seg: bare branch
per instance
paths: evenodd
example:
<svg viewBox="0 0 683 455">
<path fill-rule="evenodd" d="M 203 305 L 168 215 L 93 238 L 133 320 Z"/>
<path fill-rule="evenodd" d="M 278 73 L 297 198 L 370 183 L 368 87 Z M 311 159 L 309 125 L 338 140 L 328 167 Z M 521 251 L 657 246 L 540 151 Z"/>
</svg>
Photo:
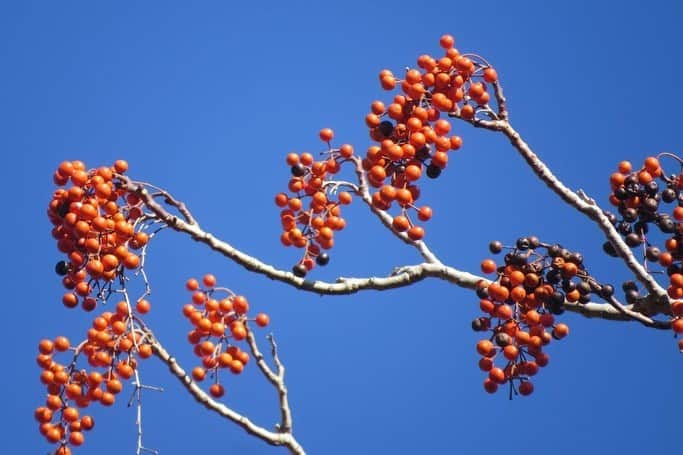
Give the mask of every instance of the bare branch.
<svg viewBox="0 0 683 455">
<path fill-rule="evenodd" d="M 122 175 L 125 188 L 138 194 L 149 209 L 163 222 L 174 230 L 188 234 L 195 240 L 205 244 L 213 250 L 222 254 L 248 270 L 255 272 L 305 291 L 313 292 L 322 295 L 345 295 L 364 290 L 384 290 L 404 287 L 423 280 L 428 277 L 442 279 L 463 288 L 474 289 L 477 283 L 485 278 L 441 264 L 423 242 L 412 242 L 409 238 L 406 242 L 416 247 L 437 262 L 400 267 L 393 273 L 384 277 L 345 278 L 340 276 L 336 282 L 312 281 L 297 277 L 293 273 L 276 268 L 244 253 L 202 229 L 196 221 L 191 225 L 166 210 L 163 206 L 153 199 L 143 184 L 136 183 Z M 644 319 L 619 311 L 607 304 L 593 304 L 577 306 L 568 303 L 567 309 L 591 317 L 601 317 L 605 319 L 628 321 L 636 319 L 646 325 L 654 327 L 661 324 L 648 318 Z M 637 308 L 636 313 L 653 315 L 661 312 L 661 307 L 652 302 L 647 302 Z M 373 211 L 385 224 L 390 222 L 390 216 L 385 212 L 375 209 Z M 360 192 L 368 197 L 367 190 L 361 190 L 365 182 L 362 176 Z M 588 204 L 573 193 L 568 192 L 580 203 Z M 401 234 L 391 230 L 400 238 Z M 640 266 L 629 251 L 636 264 Z"/>
<path fill-rule="evenodd" d="M 554 192 L 565 202 L 587 216 L 596 223 L 603 232 L 606 238 L 613 246 L 618 255 L 638 280 L 645 286 L 649 293 L 665 302 L 669 301 L 666 291 L 640 263 L 631 250 L 626 244 L 598 204 L 581 190 L 574 192 L 567 187 L 557 178 L 546 164 L 538 157 L 515 129 L 506 121 L 500 120 L 490 121 L 478 120 L 467 121 L 476 127 L 488 129 L 494 131 L 501 132 L 506 135 L 514 147 L 526 161 L 537 176 Z M 462 118 L 457 114 L 451 113 L 452 117 Z"/>
<path fill-rule="evenodd" d="M 192 225 L 170 213 L 154 199 L 143 184 L 132 181 L 126 177 L 122 176 L 123 185 L 126 189 L 139 195 L 148 209 L 161 221 L 173 229 L 188 234 L 195 240 L 205 244 L 215 251 L 219 252 L 248 270 L 262 274 L 272 279 L 289 284 L 297 288 L 323 294 L 350 294 L 366 288 L 379 290 L 406 286 L 421 280 L 430 275 L 444 275 L 442 269 L 447 269 L 453 278 L 448 280 L 457 283 L 471 281 L 471 275 L 443 265 L 429 249 L 424 242 L 416 242 L 409 239 L 405 234 L 392 231 L 400 238 L 420 251 L 421 255 L 427 259 L 429 264 L 404 268 L 404 273 L 383 278 L 365 278 L 357 279 L 353 278 L 339 279 L 337 283 L 329 283 L 318 281 L 312 281 L 297 277 L 293 273 L 278 269 L 238 250 L 228 243 L 215 237 L 202 229 L 195 219 Z M 386 212 L 373 208 L 384 224 L 391 226 L 391 218 Z"/>
<path fill-rule="evenodd" d="M 637 279 L 646 287 L 649 292 L 664 299 L 668 299 L 666 292 L 639 262 L 616 230 L 603 211 L 594 200 L 590 200 L 582 191 L 581 197 L 575 192 L 566 187 L 531 149 L 527 143 L 523 141 L 519 133 L 507 122 L 501 122 L 501 131 L 508 137 L 512 144 L 522 156 L 538 177 L 564 201 L 584 214 L 597 223 L 607 239 L 614 247 L 618 254 Z"/>
<path fill-rule="evenodd" d="M 128 407 L 132 406 L 135 401 L 136 405 L 136 424 L 137 428 L 136 451 L 136 455 L 141 455 L 144 453 L 152 453 L 156 455 L 159 454 L 158 450 L 148 448 L 143 445 L 142 409 L 142 389 L 148 389 L 156 391 L 163 391 L 162 388 L 143 385 L 140 381 L 139 369 L 138 371 L 137 367 L 134 371 L 135 378 L 134 383 L 135 389 L 128 404 Z"/>
<path fill-rule="evenodd" d="M 288 401 L 288 392 L 284 382 L 284 377 L 285 369 L 279 358 L 277 351 L 277 345 L 272 334 L 267 337 L 271 345 L 271 354 L 276 365 L 276 373 L 269 367 L 258 347 L 253 331 L 245 324 L 247 328 L 247 339 L 252 355 L 255 359 L 259 368 L 271 384 L 278 390 L 281 414 L 281 419 L 280 423 L 277 427 L 278 431 L 292 433 L 292 421 L 291 412 Z"/>
<path fill-rule="evenodd" d="M 184 203 L 174 198 L 167 190 L 145 182 L 137 182 L 137 183 L 153 189 L 157 192 L 151 194 L 152 198 L 162 197 L 165 203 L 177 209 L 181 214 L 186 222 L 190 224 L 196 224 L 196 221 L 191 213 Z M 119 179 L 125 182 L 129 182 L 129 179 L 123 175 L 116 175 Z"/>
<path fill-rule="evenodd" d="M 507 121 L 509 120 L 509 114 L 507 110 L 507 101 L 503 93 L 502 84 L 498 81 L 493 83 L 494 90 L 494 94 L 498 108 L 498 117 L 500 120 Z"/>
<path fill-rule="evenodd" d="M 175 358 L 170 355 L 158 340 L 147 328 L 145 333 L 149 338 L 152 345 L 154 354 L 164 363 L 168 366 L 170 371 L 193 397 L 198 402 L 208 409 L 231 421 L 241 427 L 248 433 L 262 440 L 271 445 L 278 446 L 285 446 L 292 454 L 299 455 L 304 455 L 305 451 L 290 432 L 273 432 L 255 424 L 249 419 L 223 404 L 216 401 L 197 385 L 180 365 Z"/>
<path fill-rule="evenodd" d="M 618 309 L 613 305 L 605 303 L 598 303 L 590 302 L 583 304 L 576 302 L 565 302 L 564 306 L 566 310 L 577 313 L 589 318 L 597 318 L 616 321 L 637 321 L 648 327 L 666 330 L 670 330 L 670 323 L 663 321 L 654 320 L 646 316 L 642 313 L 633 310 L 633 305 L 620 306 L 624 311 Z"/>
</svg>

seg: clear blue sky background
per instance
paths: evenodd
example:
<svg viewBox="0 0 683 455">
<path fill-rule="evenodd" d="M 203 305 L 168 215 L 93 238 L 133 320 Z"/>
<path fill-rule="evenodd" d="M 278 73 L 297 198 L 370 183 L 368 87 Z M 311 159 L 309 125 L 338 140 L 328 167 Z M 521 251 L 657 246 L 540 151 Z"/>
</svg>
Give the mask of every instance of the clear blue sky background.
<svg viewBox="0 0 683 455">
<path fill-rule="evenodd" d="M 60 257 L 51 238 L 45 208 L 53 188 L 50 176 L 63 159 L 82 159 L 92 167 L 127 158 L 134 177 L 169 188 L 191 207 L 205 228 L 247 252 L 285 269 L 294 264 L 296 252 L 279 247 L 279 219 L 271 197 L 286 186 L 288 175 L 283 159 L 288 151 L 318 150 L 317 130 L 332 126 L 339 140 L 363 150 L 369 144 L 363 118 L 372 99 L 387 97 L 377 84 L 377 72 L 386 67 L 399 71 L 423 52 L 438 52 L 438 37 L 445 32 L 455 34 L 459 49 L 483 54 L 496 66 L 506 89 L 513 124 L 565 182 L 606 202 L 609 175 L 620 159 L 642 160 L 646 155 L 666 150 L 681 152 L 681 6 L 676 1 L 467 2 L 288 2 L 4 2 L 0 16 L 0 147 L 5 165 L 6 221 L 3 225 L 4 339 L 4 453 L 45 454 L 50 447 L 39 434 L 31 412 L 45 399 L 34 358 L 39 338 L 64 334 L 75 340 L 84 333 L 92 316 L 62 308 L 60 283 L 52 268 Z M 251 274 L 180 235 L 166 231 L 151 248 L 148 269 L 154 292 L 149 323 L 187 368 L 194 364 L 180 310 L 188 297 L 182 287 L 186 278 L 213 271 L 221 282 L 249 296 L 253 307 L 270 313 L 286 367 L 297 436 L 311 454 L 472 453 L 665 453 L 678 447 L 683 361 L 671 333 L 645 329 L 634 323 L 614 323 L 566 315 L 572 335 L 550 347 L 551 364 L 538 375 L 534 396 L 509 402 L 505 394 L 484 394 L 470 322 L 477 314 L 477 298 L 471 293 L 434 280 L 394 292 L 367 292 L 350 297 L 317 297 Z M 442 178 L 425 186 L 422 199 L 434 207 L 435 217 L 427 226 L 427 240 L 444 261 L 459 268 L 476 270 L 492 238 L 509 242 L 528 233 L 581 250 L 595 276 L 617 285 L 628 276 L 618 262 L 601 256 L 598 229 L 545 190 L 501 136 L 455 124 L 465 143 Z M 164 455 L 191 453 L 280 453 L 196 405 L 153 358 L 142 365 L 145 382 L 166 387 L 167 393 L 145 395 L 145 441 Z M 328 268 L 315 272 L 317 278 L 387 274 L 395 265 L 419 262 L 415 252 L 389 234 L 358 206 L 348 211 L 348 229 L 339 235 Z M 77 453 L 118 454 L 134 452 L 135 414 L 122 400 L 112 409 L 94 408 L 97 426 Z M 268 427 L 277 417 L 275 393 L 250 365 L 243 377 L 228 378 L 228 403 Z"/>
</svg>

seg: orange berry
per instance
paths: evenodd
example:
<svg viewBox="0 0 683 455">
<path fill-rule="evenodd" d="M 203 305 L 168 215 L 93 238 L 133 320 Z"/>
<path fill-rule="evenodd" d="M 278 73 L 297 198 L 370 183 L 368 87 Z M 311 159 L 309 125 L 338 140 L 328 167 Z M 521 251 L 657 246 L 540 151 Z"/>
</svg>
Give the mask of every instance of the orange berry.
<svg viewBox="0 0 683 455">
<path fill-rule="evenodd" d="M 138 351 L 139 356 L 144 359 L 145 358 L 150 358 L 153 353 L 153 351 L 151 345 L 147 344 L 143 344 L 139 346 Z"/>
<path fill-rule="evenodd" d="M 225 392 L 224 388 L 221 384 L 215 383 L 210 386 L 209 391 L 211 395 L 217 398 L 219 398 L 223 396 Z"/>
<path fill-rule="evenodd" d="M 408 231 L 407 233 L 409 238 L 414 241 L 418 241 L 422 239 L 424 236 L 424 230 L 422 227 L 418 226 L 412 226 Z"/>
<path fill-rule="evenodd" d="M 216 284 L 216 279 L 214 275 L 212 274 L 206 274 L 202 279 L 203 284 L 207 287 L 210 288 L 214 287 Z"/>
<path fill-rule="evenodd" d="M 319 135 L 320 139 L 324 142 L 329 142 L 333 139 L 334 134 L 333 130 L 329 128 L 324 128 L 320 130 Z"/>
<path fill-rule="evenodd" d="M 54 349 L 54 344 L 51 340 L 45 339 L 44 339 L 40 341 L 39 346 L 39 350 L 41 354 L 47 355 L 52 353 Z"/>
<path fill-rule="evenodd" d="M 115 396 L 113 393 L 109 392 L 103 392 L 102 395 L 99 400 L 102 405 L 106 406 L 110 406 L 114 404 L 115 402 Z"/>
<path fill-rule="evenodd" d="M 263 313 L 258 313 L 255 319 L 256 324 L 261 327 L 265 327 L 269 324 L 270 320 L 269 316 L 267 314 Z"/>
<path fill-rule="evenodd" d="M 448 34 L 443 34 L 445 35 L 442 35 L 439 41 L 440 46 L 445 49 L 452 49 L 455 43 L 455 40 L 453 36 Z"/>
<path fill-rule="evenodd" d="M 186 289 L 190 291 L 195 291 L 199 289 L 199 283 L 196 279 L 192 278 L 186 282 Z"/>
<path fill-rule="evenodd" d="M 487 356 L 495 349 L 493 344 L 490 340 L 484 339 L 485 340 L 481 340 L 477 343 L 476 348 L 478 353 L 483 356 Z"/>
<path fill-rule="evenodd" d="M 496 71 L 493 67 L 489 67 L 484 70 L 484 78 L 486 82 L 491 83 L 495 82 L 498 80 L 498 76 Z"/>
<path fill-rule="evenodd" d="M 204 380 L 206 375 L 206 371 L 204 368 L 200 367 L 195 367 L 192 371 L 192 376 L 195 381 L 202 381 Z"/>
<path fill-rule="evenodd" d="M 145 314 L 149 312 L 151 308 L 151 305 L 149 301 L 145 299 L 140 299 L 136 305 L 136 311 L 142 314 Z"/>
<path fill-rule="evenodd" d="M 484 382 L 484 389 L 489 393 L 495 393 L 498 389 L 498 384 L 487 377 L 485 381 Z"/>
<path fill-rule="evenodd" d="M 235 296 L 232 302 L 234 311 L 239 314 L 243 314 L 247 313 L 249 309 L 249 305 L 247 299 L 243 296 Z"/>
<path fill-rule="evenodd" d="M 125 173 L 128 169 L 128 163 L 124 160 L 116 160 L 114 164 L 114 168 L 117 173 L 121 174 Z"/>
<path fill-rule="evenodd" d="M 520 384 L 518 389 L 520 394 L 524 396 L 528 396 L 532 393 L 534 389 L 533 384 L 529 381 L 525 381 Z"/>
<path fill-rule="evenodd" d="M 401 215 L 397 215 L 399 216 L 394 217 L 392 223 L 392 225 L 397 231 L 402 232 L 408 230 L 410 227 L 410 222 L 407 217 Z"/>
<path fill-rule="evenodd" d="M 490 274 L 495 272 L 497 268 L 496 264 L 493 260 L 489 259 L 485 259 L 481 264 L 481 269 L 483 273 Z"/>
<path fill-rule="evenodd" d="M 83 416 L 81 420 L 81 428 L 84 430 L 91 430 L 94 426 L 94 419 L 90 416 Z"/>
<path fill-rule="evenodd" d="M 244 364 L 238 360 L 233 360 L 230 364 L 229 368 L 231 372 L 235 374 L 239 374 L 243 371 L 244 367 Z"/>
<path fill-rule="evenodd" d="M 84 437 L 82 432 L 78 431 L 71 431 L 70 435 L 69 436 L 69 443 L 75 446 L 79 446 L 83 444 L 84 440 Z"/>
<path fill-rule="evenodd" d="M 683 333 L 683 318 L 679 317 L 673 321 L 671 325 L 673 330 L 675 333 L 679 334 Z"/>
</svg>

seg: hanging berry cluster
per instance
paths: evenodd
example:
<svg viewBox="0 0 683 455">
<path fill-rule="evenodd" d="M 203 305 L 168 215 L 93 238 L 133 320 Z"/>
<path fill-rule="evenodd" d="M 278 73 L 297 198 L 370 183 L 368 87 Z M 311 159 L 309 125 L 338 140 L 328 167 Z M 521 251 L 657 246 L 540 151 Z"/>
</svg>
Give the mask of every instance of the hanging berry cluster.
<svg viewBox="0 0 683 455">
<path fill-rule="evenodd" d="M 437 178 L 449 162 L 448 152 L 461 148 L 462 140 L 459 136 L 451 135 L 451 125 L 448 120 L 440 118 L 441 113 L 457 113 L 465 119 L 472 119 L 478 110 L 487 109 L 490 96 L 488 92 L 490 85 L 497 80 L 497 73 L 483 59 L 474 55 L 462 55 L 454 47 L 454 37 L 445 34 L 439 42 L 446 53 L 438 59 L 428 55 L 421 55 L 417 62 L 419 69 L 407 69 L 403 79 L 397 78 L 390 70 L 382 70 L 379 75 L 381 85 L 386 90 L 394 90 L 399 84 L 403 93 L 394 97 L 393 102 L 386 106 L 382 101 L 374 101 L 365 120 L 375 144 L 369 147 L 363 165 L 367 173 L 370 185 L 378 189 L 372 196 L 373 205 L 382 210 L 389 210 L 395 201 L 401 210 L 394 218 L 393 227 L 400 232 L 405 232 L 412 240 L 421 240 L 424 235 L 424 229 L 412 221 L 409 210 L 415 210 L 418 219 L 424 223 L 432 217 L 432 210 L 427 206 L 417 207 L 415 203 L 421 194 L 417 182 L 424 173 L 430 178 Z"/>
<path fill-rule="evenodd" d="M 474 331 L 490 333 L 488 337 L 479 341 L 476 348 L 481 357 L 479 368 L 488 373 L 483 387 L 490 393 L 496 392 L 501 384 L 510 383 L 510 398 L 513 394 L 530 395 L 533 391 L 533 385 L 529 378 L 549 363 L 549 357 L 544 348 L 553 338 L 559 340 L 568 335 L 569 329 L 567 325 L 555 322 L 555 316 L 563 313 L 565 301 L 584 303 L 589 302 L 591 292 L 607 299 L 614 293 L 611 285 L 599 285 L 585 270 L 582 255 L 568 250 L 560 246 L 542 243 L 534 236 L 517 239 L 515 247 L 504 247 L 498 240 L 490 243 L 490 251 L 496 255 L 506 248 L 510 250 L 504 257 L 503 263 L 499 266 L 491 259 L 484 260 L 481 264 L 482 271 L 487 274 L 497 274 L 496 279 L 491 282 L 481 282 L 477 289 L 483 315 L 472 322 Z M 501 361 L 496 367 L 495 360 Z"/>
<path fill-rule="evenodd" d="M 329 261 L 329 255 L 321 250 L 329 250 L 334 244 L 334 232 L 344 229 L 346 222 L 341 216 L 341 206 L 350 204 L 352 200 L 351 193 L 344 191 L 338 191 L 340 185 L 329 179 L 339 172 L 341 164 L 353 155 L 352 145 L 345 144 L 337 149 L 330 146 L 334 131 L 328 128 L 320 130 L 320 139 L 328 145 L 324 160 L 316 161 L 310 153 L 290 153 L 285 160 L 290 167 L 292 176 L 287 187 L 292 194 L 280 193 L 275 196 L 275 204 L 282 209 L 280 215 L 283 232 L 280 238 L 283 245 L 304 249 L 303 258 L 291 269 L 296 276 L 303 277 L 316 265 L 325 266 Z"/>
<path fill-rule="evenodd" d="M 243 341 L 247 336 L 247 327 L 249 304 L 244 296 L 236 295 L 226 288 L 216 287 L 216 278 L 209 273 L 202 278 L 203 289 L 197 279 L 189 279 L 185 286 L 192 294 L 192 304 L 186 304 L 183 308 L 183 313 L 194 327 L 188 334 L 188 340 L 194 347 L 194 353 L 201 358 L 201 365 L 192 369 L 192 376 L 195 381 L 202 382 L 209 373 L 214 381 L 209 388 L 209 393 L 216 398 L 223 397 L 225 390 L 219 379 L 220 369 L 228 369 L 234 374 L 240 374 L 249 360 L 249 354 L 241 349 L 235 342 Z M 268 326 L 270 320 L 267 314 L 259 312 L 253 320 L 260 327 Z M 227 296 L 219 300 L 216 295 L 224 292 Z"/>
<path fill-rule="evenodd" d="M 74 348 L 66 337 L 60 336 L 53 340 L 45 339 L 39 343 L 38 365 L 42 368 L 40 380 L 47 388 L 46 404 L 37 408 L 34 415 L 39 424 L 40 433 L 51 443 L 59 444 L 56 455 L 70 455 L 72 446 L 81 446 L 85 440 L 83 432 L 94 428 L 94 419 L 88 415 L 81 416 L 81 409 L 96 403 L 106 406 L 114 405 L 117 396 L 123 389 L 123 382 L 136 374 L 137 358 L 144 359 L 152 356 L 152 348 L 144 336 L 128 302 L 123 300 L 116 305 L 116 313 L 106 312 L 95 318 L 85 340 Z M 54 356 L 70 351 L 74 352 L 68 364 L 58 362 Z M 142 298 L 136 306 L 139 313 L 149 312 L 150 303 Z M 91 371 L 79 367 L 85 357 Z"/>
<path fill-rule="evenodd" d="M 136 195 L 117 188 L 116 176 L 125 172 L 128 168 L 127 161 L 117 160 L 112 167 L 102 167 L 87 171 L 83 161 L 66 161 L 60 164 L 54 175 L 54 182 L 61 187 L 55 191 L 48 207 L 48 217 L 53 225 L 52 235 L 57 241 L 57 249 L 66 255 L 66 259 L 58 262 L 55 268 L 68 292 L 62 298 L 63 304 L 71 309 L 80 303 L 83 309 L 90 312 L 96 307 L 98 300 L 103 300 L 110 293 L 115 279 L 122 277 L 126 269 L 137 269 L 140 265 L 140 256 L 130 250 L 141 250 L 149 240 L 149 235 L 142 230 L 147 227 L 136 222 L 142 215 L 141 201 Z"/>
<path fill-rule="evenodd" d="M 138 196 L 121 188 L 118 178 L 129 169 L 127 162 L 119 159 L 113 165 L 87 170 L 83 161 L 62 161 L 53 176 L 54 183 L 60 187 L 54 192 L 47 211 L 58 250 L 67 257 L 56 264 L 55 269 L 67 291 L 62 298 L 62 303 L 70 309 L 80 305 L 86 311 L 93 311 L 99 302 L 104 303 L 113 295 L 120 298 L 113 312 L 105 312 L 95 317 L 84 341 L 73 347 L 65 337 L 41 341 L 37 361 L 42 370 L 40 378 L 48 393 L 45 405 L 36 409 L 35 416 L 40 425 L 40 431 L 49 442 L 59 444 L 56 454 L 69 455 L 72 447 L 81 445 L 84 440 L 83 431 L 93 428 L 93 419 L 89 416 L 80 417 L 79 409 L 97 403 L 107 406 L 113 405 L 125 381 L 137 374 L 137 360 L 150 357 L 153 351 L 140 317 L 150 311 L 151 304 L 146 298 L 148 292 L 131 302 L 127 288 L 130 279 L 125 271 L 138 271 L 142 265 L 142 252 L 153 235 L 146 232 L 155 222 L 144 217 L 142 202 Z M 72 358 L 68 365 L 54 360 L 54 354 L 73 350 Z M 87 361 L 91 371 L 81 368 L 79 364 Z"/>
<path fill-rule="evenodd" d="M 643 263 L 648 267 L 648 263 L 657 264 L 665 268 L 668 279 L 667 293 L 671 299 L 683 299 L 683 174 L 681 167 L 683 160 L 677 156 L 669 153 L 662 153 L 656 157 L 650 156 L 645 159 L 640 169 L 634 170 L 631 162 L 623 161 L 618 164 L 618 171 L 610 176 L 611 193 L 609 198 L 612 205 L 617 207 L 619 218 L 613 214 L 607 215 L 630 248 L 643 247 Z M 671 304 L 672 328 L 676 335 L 683 333 L 683 301 L 676 300 Z M 629 280 L 623 286 L 627 303 L 634 304 L 641 298 L 637 284 Z M 660 158 L 670 158 L 678 162 L 680 172 L 667 176 L 660 162 Z M 649 230 L 649 225 L 655 225 L 664 236 L 663 248 L 657 246 Z M 617 253 L 611 243 L 607 242 L 602 246 L 608 254 L 616 257 Z M 683 350 L 683 339 L 679 341 L 679 349 Z M 670 209 L 663 207 L 663 204 L 673 204 Z"/>
</svg>

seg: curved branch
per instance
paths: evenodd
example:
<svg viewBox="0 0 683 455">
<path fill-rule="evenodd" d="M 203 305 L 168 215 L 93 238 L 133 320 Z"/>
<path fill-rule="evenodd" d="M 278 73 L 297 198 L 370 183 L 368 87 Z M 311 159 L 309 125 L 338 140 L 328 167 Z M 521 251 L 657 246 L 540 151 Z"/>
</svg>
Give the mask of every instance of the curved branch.
<svg viewBox="0 0 683 455">
<path fill-rule="evenodd" d="M 158 219 L 176 231 L 188 234 L 196 241 L 203 243 L 213 250 L 222 254 L 246 269 L 292 286 L 298 289 L 324 295 L 346 295 L 365 290 L 384 290 L 404 287 L 428 278 L 438 278 L 464 288 L 475 289 L 477 283 L 487 279 L 443 264 L 434 256 L 434 262 L 429 262 L 397 268 L 392 274 L 382 277 L 349 278 L 339 277 L 335 283 L 299 278 L 290 272 L 281 270 L 241 251 L 224 241 L 203 230 L 197 222 L 190 224 L 170 213 L 152 197 L 143 184 L 138 183 L 122 176 L 123 187 L 139 195 L 146 207 L 151 210 Z M 646 316 L 660 313 L 659 308 L 654 302 L 647 302 L 638 307 L 638 311 L 620 311 L 608 304 L 587 304 L 578 306 L 567 303 L 567 309 L 590 317 L 600 317 L 606 319 L 626 321 L 637 320 L 649 327 L 659 327 L 663 324 Z M 433 254 L 423 242 L 414 242 L 408 238 L 408 243 L 432 256 Z M 377 214 L 383 221 L 390 216 L 385 212 L 377 210 Z M 392 231 L 399 237 L 403 234 Z M 631 308 L 626 305 L 621 308 Z"/>
<path fill-rule="evenodd" d="M 668 299 L 666 292 L 648 272 L 636 258 L 631 250 L 625 243 L 605 214 L 595 201 L 589 198 L 581 191 L 580 193 L 574 192 L 564 185 L 522 139 L 520 134 L 507 122 L 502 122 L 501 131 L 507 136 L 512 144 L 522 156 L 538 177 L 564 201 L 587 216 L 596 223 L 603 232 L 608 241 L 613 245 L 618 254 L 637 279 L 645 286 L 650 293 L 664 299 Z"/>
<path fill-rule="evenodd" d="M 612 244 L 618 255 L 632 272 L 636 279 L 642 283 L 651 295 L 655 296 L 663 302 L 669 302 L 667 292 L 648 272 L 637 259 L 631 250 L 626 244 L 598 204 L 581 190 L 575 192 L 571 190 L 560 181 L 543 161 L 536 155 L 528 144 L 523 140 L 521 136 L 506 120 L 494 120 L 490 121 L 477 119 L 472 121 L 466 120 L 474 126 L 502 133 L 508 138 L 513 146 L 524 159 L 538 178 L 542 181 L 565 202 L 579 211 L 595 222 L 603 232 L 607 240 Z M 451 117 L 462 118 L 458 113 L 450 113 Z"/>
<path fill-rule="evenodd" d="M 305 455 L 305 451 L 290 432 L 273 432 L 266 429 L 255 424 L 249 419 L 221 403 L 217 402 L 198 386 L 179 364 L 175 358 L 171 356 L 152 333 L 152 332 L 145 328 L 145 333 L 150 339 L 154 354 L 164 363 L 168 366 L 170 371 L 181 383 L 194 399 L 208 409 L 235 423 L 242 428 L 248 433 L 262 440 L 271 445 L 278 446 L 283 446 L 289 449 L 290 453 L 297 455 Z"/>
<path fill-rule="evenodd" d="M 421 265 L 403 268 L 403 273 L 382 278 L 340 278 L 337 283 L 331 283 L 307 280 L 296 276 L 290 272 L 278 269 L 233 247 L 228 243 L 203 230 L 196 220 L 191 224 L 171 213 L 155 200 L 143 184 L 131 181 L 128 177 L 122 176 L 123 188 L 139 195 L 144 204 L 161 221 L 176 231 L 188 234 L 195 240 L 208 246 L 213 250 L 222 254 L 248 270 L 264 275 L 272 279 L 286 283 L 297 288 L 323 294 L 351 294 L 363 289 L 373 289 L 380 290 L 406 286 L 430 276 L 454 277 L 448 280 L 458 284 L 465 282 L 471 282 L 464 287 L 473 287 L 473 275 L 444 266 L 428 248 L 424 242 L 415 242 L 409 239 L 402 233 L 398 233 L 392 230 L 398 237 L 405 236 L 406 242 L 416 247 L 429 262 Z M 385 212 L 374 209 L 385 224 L 391 225 L 390 216 Z M 442 269 L 449 269 L 444 273 Z"/>
</svg>

